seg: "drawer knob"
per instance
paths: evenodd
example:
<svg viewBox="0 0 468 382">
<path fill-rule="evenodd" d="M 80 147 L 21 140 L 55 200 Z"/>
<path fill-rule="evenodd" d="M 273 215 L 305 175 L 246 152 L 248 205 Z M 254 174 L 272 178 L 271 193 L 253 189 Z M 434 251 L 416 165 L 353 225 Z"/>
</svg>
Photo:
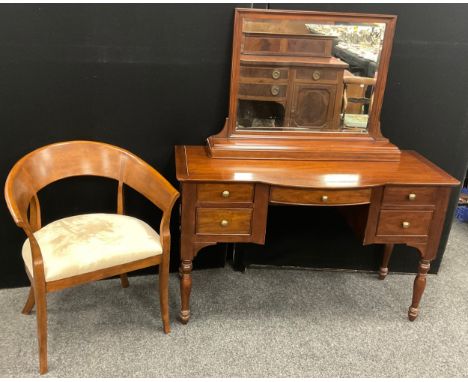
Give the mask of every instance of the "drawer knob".
<svg viewBox="0 0 468 382">
<path fill-rule="evenodd" d="M 224 198 L 228 198 L 230 196 L 230 192 L 227 190 L 226 190 L 222 192 L 222 197 Z"/>
<path fill-rule="evenodd" d="M 416 195 L 415 193 L 411 193 L 408 195 L 408 199 L 412 201 L 414 201 L 416 199 Z"/>
<path fill-rule="evenodd" d="M 272 71 L 272 78 L 275 79 L 279 79 L 281 74 L 279 70 L 276 69 Z"/>
<path fill-rule="evenodd" d="M 271 94 L 275 96 L 279 94 L 280 90 L 279 86 L 275 86 L 275 85 L 271 87 Z"/>
<path fill-rule="evenodd" d="M 327 195 L 323 195 L 321 198 L 321 199 L 323 202 L 327 202 L 328 200 L 328 196 Z"/>
<path fill-rule="evenodd" d="M 220 223 L 221 226 L 223 227 L 227 227 L 229 223 L 228 220 L 223 219 Z"/>
<path fill-rule="evenodd" d="M 402 221 L 402 226 L 405 230 L 406 229 L 410 227 L 410 222 L 405 221 L 403 223 Z"/>
<path fill-rule="evenodd" d="M 315 80 L 319 80 L 321 78 L 321 74 L 320 71 L 316 70 L 315 70 L 312 75 L 312 78 Z"/>
</svg>

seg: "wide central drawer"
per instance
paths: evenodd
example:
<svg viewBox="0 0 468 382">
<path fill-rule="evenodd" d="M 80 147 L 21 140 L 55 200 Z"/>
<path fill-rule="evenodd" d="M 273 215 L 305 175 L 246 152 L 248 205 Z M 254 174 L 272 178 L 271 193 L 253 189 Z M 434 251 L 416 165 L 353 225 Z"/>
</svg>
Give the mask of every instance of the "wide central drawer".
<svg viewBox="0 0 468 382">
<path fill-rule="evenodd" d="M 365 204 L 370 203 L 371 189 L 338 190 L 316 189 L 304 189 L 281 187 L 271 187 L 270 202 L 274 203 L 287 204 L 320 205 L 348 205 Z"/>
<path fill-rule="evenodd" d="M 252 208 L 197 208 L 196 215 L 196 234 L 211 234 L 215 235 L 224 234 L 251 234 Z"/>
</svg>

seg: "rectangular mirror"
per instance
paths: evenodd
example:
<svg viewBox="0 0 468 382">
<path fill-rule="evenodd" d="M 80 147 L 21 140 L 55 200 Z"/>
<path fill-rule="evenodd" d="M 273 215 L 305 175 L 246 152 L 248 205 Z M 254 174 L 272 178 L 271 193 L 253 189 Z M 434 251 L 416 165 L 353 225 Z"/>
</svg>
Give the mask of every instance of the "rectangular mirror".
<svg viewBox="0 0 468 382">
<path fill-rule="evenodd" d="M 235 17 L 231 75 L 229 115 L 222 130 L 207 140 L 210 155 L 214 157 L 252 157 L 259 158 L 318 159 L 333 158 L 340 159 L 399 160 L 400 150 L 381 135 L 380 116 L 397 16 L 388 15 L 277 10 L 236 9 Z"/>
<path fill-rule="evenodd" d="M 237 98 L 237 107 L 236 130 L 245 131 L 298 131 L 367 133 L 369 117 L 372 107 L 375 87 L 385 31 L 385 23 L 373 22 L 320 21 L 311 17 L 298 20 L 289 20 L 244 18 L 242 24 L 242 35 L 240 59 L 239 88 Z"/>
</svg>

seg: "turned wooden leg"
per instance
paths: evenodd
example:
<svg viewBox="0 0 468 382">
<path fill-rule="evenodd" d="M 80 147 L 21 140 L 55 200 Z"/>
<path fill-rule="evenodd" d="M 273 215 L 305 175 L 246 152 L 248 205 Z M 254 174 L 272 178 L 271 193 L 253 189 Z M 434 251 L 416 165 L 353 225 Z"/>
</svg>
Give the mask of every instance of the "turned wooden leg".
<svg viewBox="0 0 468 382">
<path fill-rule="evenodd" d="M 426 276 L 430 268 L 430 261 L 422 259 L 419 264 L 418 274 L 417 275 L 414 282 L 413 293 L 412 304 L 409 309 L 408 313 L 408 317 L 410 321 L 414 321 L 417 317 L 419 312 L 419 306 L 426 284 Z"/>
<path fill-rule="evenodd" d="M 381 266 L 379 270 L 379 274 L 378 278 L 381 280 L 384 280 L 388 273 L 388 265 L 390 257 L 393 251 L 394 245 L 392 244 L 385 244 L 383 257 Z"/>
<path fill-rule="evenodd" d="M 183 324 L 187 324 L 190 318 L 190 296 L 192 285 L 192 276 L 191 274 L 193 266 L 192 265 L 192 260 L 182 260 L 179 270 L 180 281 L 181 297 L 181 309 L 179 319 Z"/>
<path fill-rule="evenodd" d="M 130 285 L 129 284 L 128 278 L 126 273 L 120 275 L 121 286 L 122 288 L 126 288 Z"/>
<path fill-rule="evenodd" d="M 36 311 L 37 327 L 38 344 L 39 352 L 39 368 L 40 374 L 44 374 L 48 371 L 47 348 L 47 309 L 46 294 L 45 290 L 36 290 L 40 288 L 34 288 L 35 292 Z"/>
<path fill-rule="evenodd" d="M 32 286 L 30 288 L 28 297 L 26 302 L 21 313 L 27 315 L 29 315 L 31 311 L 35 304 L 34 289 Z"/>
<path fill-rule="evenodd" d="M 169 261 L 163 259 L 163 262 L 159 266 L 159 282 L 160 304 L 161 313 L 163 324 L 163 329 L 166 334 L 170 333 L 169 305 L 168 287 L 169 283 Z"/>
</svg>

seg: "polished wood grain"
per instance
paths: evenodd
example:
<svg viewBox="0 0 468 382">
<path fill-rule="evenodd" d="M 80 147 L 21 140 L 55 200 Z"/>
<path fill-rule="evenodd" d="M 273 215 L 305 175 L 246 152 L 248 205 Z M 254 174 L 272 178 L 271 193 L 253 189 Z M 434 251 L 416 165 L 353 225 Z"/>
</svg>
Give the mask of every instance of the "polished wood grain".
<svg viewBox="0 0 468 382">
<path fill-rule="evenodd" d="M 311 205 L 347 205 L 366 204 L 370 203 L 371 189 L 339 190 L 322 189 L 318 190 L 302 189 L 283 187 L 271 187 L 270 196 L 270 202 L 277 204 Z"/>
<path fill-rule="evenodd" d="M 364 163 L 359 161 L 313 161 L 305 160 L 291 161 L 287 160 L 223 159 L 211 159 L 204 146 L 176 146 L 176 161 L 177 177 L 178 181 L 217 182 L 231 182 L 248 183 L 257 182 L 274 185 L 283 186 L 326 189 L 331 188 L 363 188 L 387 185 L 442 186 L 457 186 L 460 182 L 420 155 L 412 151 L 403 151 L 399 162 L 383 162 L 373 161 Z"/>
<path fill-rule="evenodd" d="M 338 161 L 226 159 L 211 158 L 203 146 L 176 146 L 176 158 L 177 178 L 180 182 L 182 193 L 181 226 L 181 310 L 179 318 L 184 324 L 190 320 L 190 297 L 192 285 L 192 261 L 201 248 L 221 242 L 264 243 L 267 226 L 268 205 L 272 203 L 334 206 L 340 210 L 363 244 L 384 244 L 384 253 L 378 276 L 382 279 L 388 274 L 388 264 L 394 244 L 405 244 L 415 248 L 419 254 L 423 265 L 418 272 L 413 288 L 413 298 L 407 318 L 414 320 L 418 314 L 420 303 L 425 287 L 426 267 L 436 256 L 445 219 L 449 197 L 452 187 L 459 185 L 458 181 L 417 153 L 403 150 L 400 162 L 354 161 Z M 210 207 L 216 212 L 206 224 L 219 224 L 220 216 L 217 212 L 224 209 L 252 209 L 250 233 L 237 229 L 224 233 L 215 231 L 202 236 L 196 232 L 197 210 Z M 220 194 L 227 186 L 254 187 L 253 201 L 228 201 L 220 198 Z M 197 188 L 205 191 L 201 201 L 197 195 Z M 406 228 L 401 224 L 406 221 L 411 224 Z M 416 198 L 409 198 L 410 193 L 416 193 Z M 328 196 L 325 204 L 322 198 Z M 351 210 L 347 205 L 355 205 Z"/>
<path fill-rule="evenodd" d="M 240 235 L 245 234 L 250 234 L 251 232 L 252 208 L 197 208 L 196 223 L 196 234 L 209 234 L 213 235 L 224 234 L 236 234 Z"/>
<path fill-rule="evenodd" d="M 159 286 L 162 320 L 165 334 L 170 331 L 168 308 L 168 281 L 170 246 L 170 223 L 171 211 L 180 194 L 155 169 L 129 151 L 104 143 L 88 141 L 71 141 L 53 144 L 42 147 L 26 155 L 17 162 L 9 173 L 5 186 L 5 198 L 10 212 L 16 224 L 23 229 L 30 242 L 33 262 L 33 274 L 27 273 L 31 283 L 31 291 L 22 313 L 28 314 L 35 303 L 37 316 L 37 330 L 39 350 L 39 369 L 41 374 L 47 372 L 47 308 L 46 293 L 92 281 L 120 275 L 122 287 L 128 286 L 127 272 L 159 264 Z M 117 180 L 117 213 L 124 214 L 123 184 L 127 185 L 142 194 L 163 212 L 159 232 L 163 253 L 149 258 L 50 282 L 46 282 L 44 274 L 44 264 L 40 247 L 34 235 L 41 226 L 41 211 L 37 193 L 48 185 L 60 179 L 86 175 L 93 175 Z"/>
<path fill-rule="evenodd" d="M 430 227 L 432 219 L 433 211 L 422 211 L 400 210 L 382 210 L 380 216 L 377 228 L 377 236 L 416 236 L 427 237 Z"/>
<path fill-rule="evenodd" d="M 253 184 L 227 183 L 204 183 L 197 186 L 197 200 L 203 202 L 219 202 L 223 203 L 242 202 L 253 202 L 254 188 Z"/>
<path fill-rule="evenodd" d="M 403 186 L 389 186 L 385 187 L 382 204 L 385 206 L 422 206 L 420 205 L 434 206 L 437 195 L 437 188 L 433 187 Z"/>
</svg>

